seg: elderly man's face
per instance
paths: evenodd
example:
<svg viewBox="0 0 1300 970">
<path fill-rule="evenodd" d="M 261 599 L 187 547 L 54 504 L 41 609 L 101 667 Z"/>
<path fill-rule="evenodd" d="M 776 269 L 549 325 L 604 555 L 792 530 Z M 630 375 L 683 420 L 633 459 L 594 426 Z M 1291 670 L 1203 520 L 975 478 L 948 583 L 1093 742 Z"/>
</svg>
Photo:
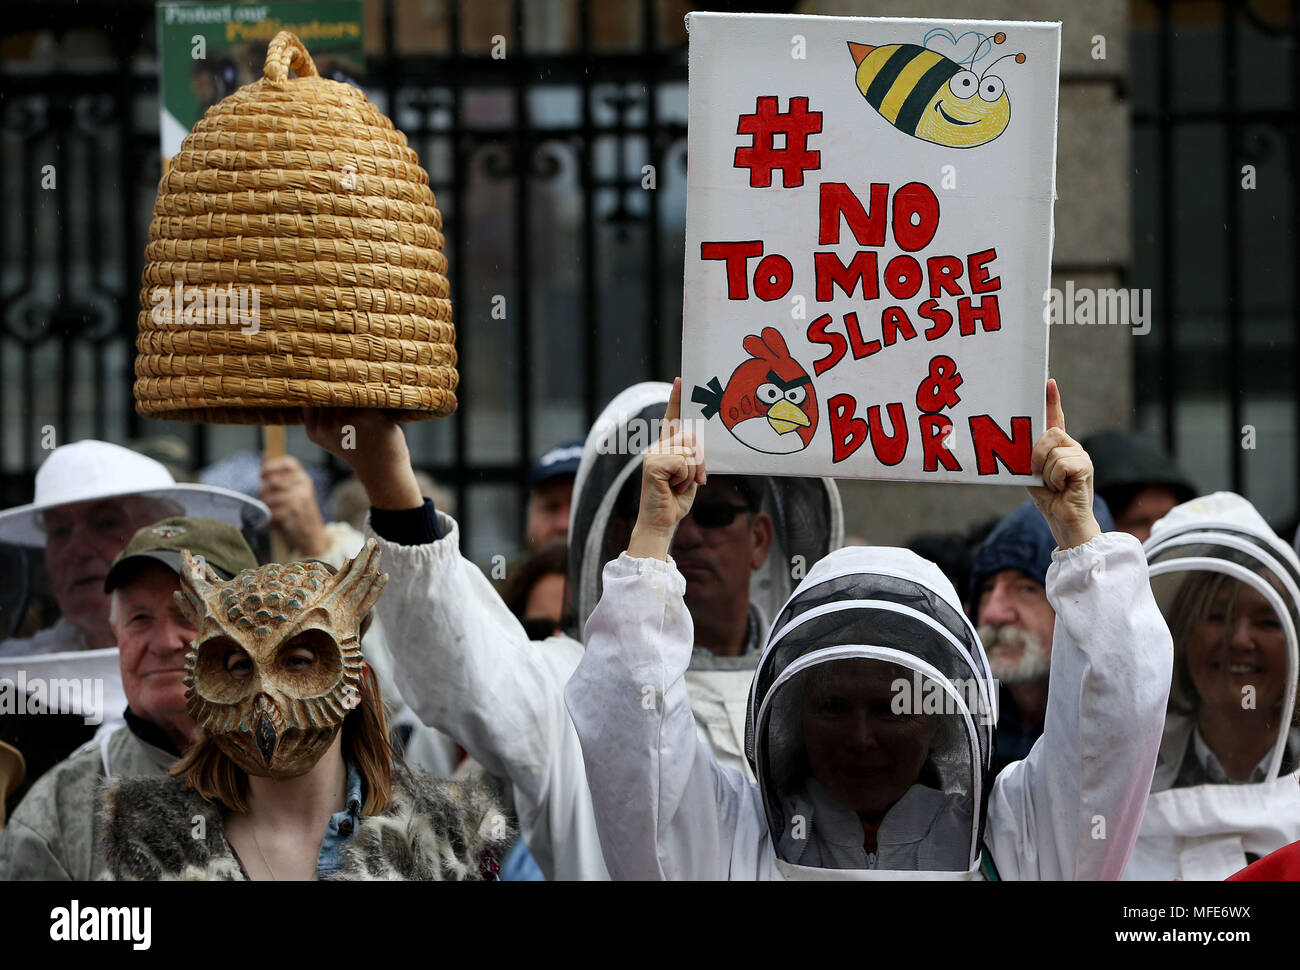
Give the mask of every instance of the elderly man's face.
<svg viewBox="0 0 1300 970">
<path fill-rule="evenodd" d="M 167 730 L 173 737 L 188 738 L 193 726 L 186 711 L 184 678 L 188 645 L 196 638 L 196 631 L 176 605 L 174 594 L 180 588 L 179 577 L 164 565 L 149 563 L 139 568 L 129 581 L 113 592 L 111 623 L 119 645 L 122 682 L 129 705 L 133 712 Z"/>
<path fill-rule="evenodd" d="M 138 496 L 98 500 L 58 506 L 45 511 L 41 521 L 46 535 L 45 560 L 54 596 L 64 617 L 79 628 L 104 626 L 108 612 L 108 597 L 103 590 L 104 581 L 113 561 L 139 529 L 169 514 L 156 500 Z"/>
<path fill-rule="evenodd" d="M 1042 584 L 1018 570 L 1006 569 L 987 577 L 978 592 L 977 610 L 978 632 L 985 647 L 994 678 L 1008 684 L 1025 684 L 1043 681 L 1048 677 L 1055 615 Z"/>
</svg>

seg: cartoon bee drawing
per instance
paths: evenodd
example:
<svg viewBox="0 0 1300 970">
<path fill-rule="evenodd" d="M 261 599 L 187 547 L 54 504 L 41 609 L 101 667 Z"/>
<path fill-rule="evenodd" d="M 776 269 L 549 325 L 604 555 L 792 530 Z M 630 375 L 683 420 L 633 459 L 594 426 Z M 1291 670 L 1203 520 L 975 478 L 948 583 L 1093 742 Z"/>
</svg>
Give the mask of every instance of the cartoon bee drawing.
<svg viewBox="0 0 1300 970">
<path fill-rule="evenodd" d="M 1009 126 L 1010 104 L 1001 78 L 987 72 L 1001 60 L 1012 56 L 1017 64 L 1026 63 L 1024 52 L 999 56 L 977 76 L 974 65 L 1007 39 L 1002 31 L 990 36 L 972 32 L 980 39 L 968 60 L 958 63 L 927 47 L 903 43 L 875 47 L 849 41 L 848 46 L 857 67 L 856 84 L 870 105 L 887 121 L 906 134 L 937 145 L 955 148 L 972 148 L 996 139 Z M 926 33 L 925 44 L 937 33 L 953 38 L 944 27 Z"/>
</svg>

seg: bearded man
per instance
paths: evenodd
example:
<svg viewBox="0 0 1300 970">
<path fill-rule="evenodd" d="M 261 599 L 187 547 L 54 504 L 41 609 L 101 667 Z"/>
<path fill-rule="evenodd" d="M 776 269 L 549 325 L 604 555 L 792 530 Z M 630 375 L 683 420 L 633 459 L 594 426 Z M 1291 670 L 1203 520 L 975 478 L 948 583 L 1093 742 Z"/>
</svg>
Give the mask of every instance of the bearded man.
<svg viewBox="0 0 1300 970">
<path fill-rule="evenodd" d="M 996 526 L 978 550 L 972 569 L 969 611 L 987 653 L 992 675 L 999 686 L 999 717 L 997 725 L 994 775 L 1012 762 L 1025 758 L 1043 731 L 1048 693 L 1052 641 L 1056 616 L 1046 594 L 1046 579 L 1056 541 L 1042 516 L 1031 500 L 1013 511 Z M 1094 514 L 1103 532 L 1116 529 L 1105 502 L 1098 495 L 1094 502 Z"/>
</svg>

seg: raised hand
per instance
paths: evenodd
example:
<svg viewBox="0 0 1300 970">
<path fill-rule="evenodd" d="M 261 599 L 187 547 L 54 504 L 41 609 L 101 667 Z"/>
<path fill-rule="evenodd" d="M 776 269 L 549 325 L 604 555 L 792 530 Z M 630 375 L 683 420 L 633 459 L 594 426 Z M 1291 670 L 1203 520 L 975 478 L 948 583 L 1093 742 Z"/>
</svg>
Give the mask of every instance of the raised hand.
<svg viewBox="0 0 1300 970">
<path fill-rule="evenodd" d="M 643 460 L 642 485 L 639 512 L 627 551 L 631 557 L 667 560 L 673 535 L 679 523 L 690 511 L 698 486 L 706 481 L 704 458 L 692 431 L 682 428 L 680 419 L 681 379 L 677 378 L 674 383 L 658 442 L 647 451 Z"/>
<path fill-rule="evenodd" d="M 296 457 L 283 455 L 275 458 L 263 458 L 260 496 L 271 512 L 271 526 L 280 531 L 292 549 L 309 558 L 321 556 L 328 548 L 328 537 L 320 512 L 313 481 Z"/>
<path fill-rule="evenodd" d="M 1031 474 L 1042 475 L 1043 486 L 1028 486 L 1027 490 L 1047 522 L 1060 548 L 1066 549 L 1081 545 L 1101 532 L 1093 512 L 1093 466 L 1090 458 L 1081 445 L 1067 434 L 1059 389 L 1054 379 L 1049 379 L 1046 388 L 1046 430 L 1034 446 L 1031 462 Z"/>
<path fill-rule="evenodd" d="M 371 505 L 376 508 L 394 510 L 417 508 L 424 502 L 412 470 L 409 451 L 400 425 L 386 412 L 376 409 L 304 408 L 302 412 L 304 426 L 310 440 L 339 458 L 352 469 L 366 490 Z"/>
</svg>

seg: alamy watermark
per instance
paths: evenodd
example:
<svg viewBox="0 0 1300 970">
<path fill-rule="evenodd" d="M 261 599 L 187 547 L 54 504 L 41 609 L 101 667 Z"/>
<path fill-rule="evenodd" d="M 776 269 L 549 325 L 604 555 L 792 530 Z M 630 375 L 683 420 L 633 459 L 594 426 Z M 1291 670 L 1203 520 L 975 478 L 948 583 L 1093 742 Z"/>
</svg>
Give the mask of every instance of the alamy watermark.
<svg viewBox="0 0 1300 970">
<path fill-rule="evenodd" d="M 1067 280 L 1064 291 L 1054 287 L 1044 291 L 1043 322 L 1055 325 L 1132 325 L 1134 337 L 1149 333 L 1151 326 L 1152 294 L 1150 289 L 1101 289 L 1086 287 L 1076 288 L 1073 280 Z"/>
<path fill-rule="evenodd" d="M 130 942 L 134 950 L 149 950 L 151 945 L 151 907 L 143 906 L 98 907 L 81 905 L 78 899 L 72 899 L 67 907 L 56 907 L 50 911 L 50 940 L 57 942 Z"/>
<path fill-rule="evenodd" d="M 663 418 L 648 419 L 623 417 L 618 422 L 617 428 L 602 436 L 595 447 L 598 454 L 634 455 L 643 453 L 660 440 L 663 423 Z M 695 418 L 681 418 L 679 422 L 679 430 L 691 432 L 697 444 L 702 440 L 707 421 Z"/>
<path fill-rule="evenodd" d="M 172 287 L 156 287 L 151 290 L 150 298 L 153 304 L 150 317 L 155 326 L 199 327 L 203 326 L 236 328 L 246 335 L 256 334 L 260 329 L 260 295 L 257 287 L 215 286 L 185 286 L 179 281 Z"/>
<path fill-rule="evenodd" d="M 996 694 L 998 687 L 996 680 L 990 684 L 977 678 L 957 678 L 949 681 L 957 696 L 945 690 L 939 682 L 913 671 L 912 678 L 897 678 L 891 684 L 891 713 L 898 715 L 927 714 L 954 714 L 960 712 L 959 701 L 970 713 L 974 721 L 981 726 L 990 726 L 995 723 L 990 697 Z M 982 684 L 992 692 L 987 703 L 981 690 Z"/>
<path fill-rule="evenodd" d="M 103 720 L 103 680 L 98 678 L 28 678 L 26 670 L 16 671 L 16 679 L 0 678 L 0 715 L 74 714 L 81 715 L 86 725 L 100 725 Z"/>
</svg>

